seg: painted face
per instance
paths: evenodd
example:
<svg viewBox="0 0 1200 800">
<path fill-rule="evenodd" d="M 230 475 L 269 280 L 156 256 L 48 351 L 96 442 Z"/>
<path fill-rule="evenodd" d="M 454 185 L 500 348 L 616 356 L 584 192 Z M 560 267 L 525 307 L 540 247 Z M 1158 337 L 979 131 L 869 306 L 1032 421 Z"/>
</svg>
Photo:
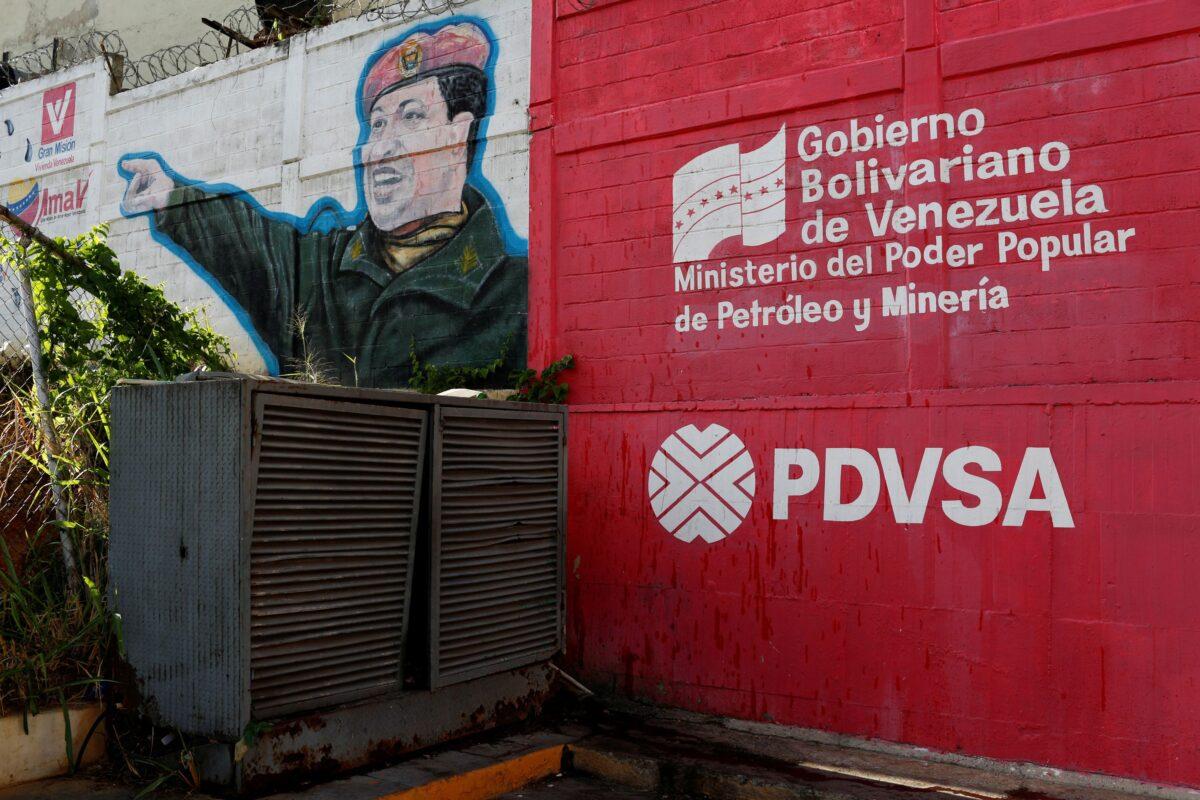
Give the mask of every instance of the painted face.
<svg viewBox="0 0 1200 800">
<path fill-rule="evenodd" d="M 366 201 L 373 223 L 382 230 L 390 231 L 410 222 L 440 213 L 460 211 L 462 190 L 468 167 L 466 162 L 468 137 L 473 116 L 468 112 L 461 112 L 451 121 L 436 78 L 429 78 L 394 90 L 380 97 L 370 113 L 368 138 L 362 149 Z"/>
</svg>

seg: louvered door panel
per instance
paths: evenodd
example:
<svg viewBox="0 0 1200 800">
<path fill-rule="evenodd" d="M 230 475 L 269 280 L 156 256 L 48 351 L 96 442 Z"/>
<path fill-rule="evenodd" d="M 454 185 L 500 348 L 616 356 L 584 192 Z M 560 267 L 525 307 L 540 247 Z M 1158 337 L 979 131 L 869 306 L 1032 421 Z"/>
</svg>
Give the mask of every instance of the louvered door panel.
<svg viewBox="0 0 1200 800">
<path fill-rule="evenodd" d="M 562 646 L 562 574 L 564 461 L 562 419 L 559 414 L 531 412 L 518 413 L 439 406 L 433 456 L 432 683 L 437 687 L 533 663 L 555 654 Z"/>
<path fill-rule="evenodd" d="M 251 702 L 255 719 L 325 707 L 398 688 L 401 680 L 401 651 L 407 623 L 427 417 L 424 411 L 265 394 L 256 398 L 255 452 L 257 465 L 251 548 Z"/>
</svg>

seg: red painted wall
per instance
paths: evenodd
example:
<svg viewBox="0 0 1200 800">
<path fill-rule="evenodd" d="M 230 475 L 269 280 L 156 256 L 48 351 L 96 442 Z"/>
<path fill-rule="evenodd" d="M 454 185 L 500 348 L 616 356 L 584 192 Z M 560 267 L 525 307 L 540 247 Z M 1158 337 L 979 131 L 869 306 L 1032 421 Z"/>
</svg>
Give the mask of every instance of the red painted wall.
<svg viewBox="0 0 1200 800">
<path fill-rule="evenodd" d="M 586 680 L 638 697 L 708 712 L 831 730 L 954 751 L 1200 786 L 1200 604 L 1195 590 L 1200 536 L 1200 258 L 1200 5 L 1191 0 L 1035 2 L 1024 0 L 546 0 L 538 5 L 534 31 L 531 364 L 573 352 L 568 569 L 570 658 Z M 909 489 L 927 448 L 988 447 L 1001 463 L 988 477 L 1009 504 L 1028 448 L 1049 448 L 1073 526 L 1056 525 L 1046 510 L 1029 511 L 1018 524 L 967 526 L 951 521 L 941 503 L 977 501 L 938 471 L 921 523 L 901 524 L 887 489 L 858 522 L 831 521 L 823 481 L 774 519 L 777 449 L 811 449 L 824 468 L 828 448 L 894 449 Z M 794 253 L 821 265 L 816 278 L 764 286 L 680 292 L 676 285 L 674 175 L 696 157 L 730 144 L 746 155 L 766 145 L 785 126 L 786 231 L 766 245 L 726 239 L 693 264 L 784 262 Z M 746 520 L 718 541 L 676 539 L 656 517 L 649 477 L 659 446 L 680 428 L 714 423 L 745 441 L 756 479 Z M 846 305 L 911 281 L 918 290 L 970 289 L 983 278 L 1008 290 L 1005 309 L 873 318 L 861 331 L 849 312 L 835 323 L 679 332 L 673 324 L 683 307 L 714 310 L 718 302 L 779 304 L 792 294 Z M 893 169 L 922 157 L 958 156 L 966 142 L 978 153 L 1057 141 L 1071 150 L 1067 168 L 984 181 L 936 183 L 807 204 L 799 191 L 804 168 L 838 173 L 871 156 Z M 1100 187 L 1108 211 L 976 228 L 872 236 L 863 203 L 944 203 L 1059 188 L 1063 178 Z M 883 115 L 886 122 L 972 108 L 987 118 L 979 134 L 802 162 L 799 133 L 814 124 L 827 134 Z M 949 243 L 984 243 L 977 263 L 832 278 L 824 265 L 839 246 L 856 252 L 891 241 L 923 247 L 941 233 Z M 1038 237 L 1080 231 L 1085 221 L 1094 229 L 1135 228 L 1126 252 L 1057 259 L 1046 272 L 1036 262 L 998 263 L 998 232 Z M 850 236 L 838 246 L 804 244 L 801 224 L 817 210 L 846 217 Z M 857 495 L 862 482 L 851 476 L 840 490 L 843 501 Z"/>
</svg>

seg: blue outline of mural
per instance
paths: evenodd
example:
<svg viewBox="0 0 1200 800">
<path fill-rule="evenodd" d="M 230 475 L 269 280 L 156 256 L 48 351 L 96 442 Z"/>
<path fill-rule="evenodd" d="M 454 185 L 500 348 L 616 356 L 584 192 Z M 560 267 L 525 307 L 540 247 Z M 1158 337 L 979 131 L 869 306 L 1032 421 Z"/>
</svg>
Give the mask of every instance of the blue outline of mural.
<svg viewBox="0 0 1200 800">
<path fill-rule="evenodd" d="M 263 217 L 292 225 L 299 235 L 315 232 L 321 233 L 360 225 L 368 217 L 363 178 L 362 149 L 369 136 L 368 119 L 361 102 L 364 83 L 372 67 L 389 50 L 416 33 L 431 33 L 448 25 L 470 23 L 479 27 L 487 37 L 490 53 L 484 69 L 489 85 L 486 113 L 478 126 L 475 157 L 470 165 L 466 183 L 484 195 L 491 206 L 507 253 L 516 256 L 528 256 L 528 241 L 517 234 L 508 217 L 507 210 L 498 192 L 482 172 L 482 163 L 488 141 L 487 130 L 495 108 L 496 94 L 494 69 L 500 47 L 491 26 L 482 18 L 472 15 L 454 15 L 414 26 L 384 41 L 368 57 L 357 81 L 353 101 L 360 131 L 353 153 L 356 207 L 348 211 L 334 198 L 326 196 L 316 200 L 303 217 L 287 213 L 268 210 L 248 191 L 228 183 L 211 183 L 187 178 L 169 166 L 161 154 L 155 151 L 128 152 L 117 159 L 117 173 L 128 183 L 134 174 L 123 165 L 126 160 L 141 159 L 154 160 L 161 166 L 165 174 L 178 184 L 196 187 L 207 193 L 233 196 L 245 202 Z M 158 229 L 153 211 L 127 212 L 122 201 L 119 212 L 126 218 L 148 217 L 151 238 L 178 258 L 203 280 L 232 312 L 249 336 L 272 375 L 279 375 L 279 359 L 256 329 L 246 309 L 223 288 L 215 277 L 196 262 L 187 251 Z"/>
</svg>

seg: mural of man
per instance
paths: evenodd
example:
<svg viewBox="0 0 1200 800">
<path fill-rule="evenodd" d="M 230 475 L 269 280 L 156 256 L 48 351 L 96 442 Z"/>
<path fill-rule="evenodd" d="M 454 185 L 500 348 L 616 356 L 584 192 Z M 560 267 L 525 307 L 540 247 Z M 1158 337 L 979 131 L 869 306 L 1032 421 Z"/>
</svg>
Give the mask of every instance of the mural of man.
<svg viewBox="0 0 1200 800">
<path fill-rule="evenodd" d="M 487 114 L 492 42 L 481 27 L 471 22 L 452 22 L 435 29 L 421 29 L 380 50 L 368 62 L 359 85 L 359 119 L 364 128 L 355 157 L 356 180 L 367 212 L 353 225 L 329 230 L 266 211 L 242 191 L 199 184 L 176 175 L 156 153 L 122 158 L 119 167 L 128 184 L 121 206 L 126 216 L 148 215 L 155 238 L 209 274 L 248 314 L 253 326 L 286 368 L 308 354 L 336 373 L 343 383 L 384 387 L 403 386 L 409 378 L 412 348 L 424 364 L 484 366 L 504 356 L 501 376 L 525 365 L 528 259 L 505 243 L 499 211 L 470 180 L 480 125 Z M 296 320 L 304 320 L 302 337 Z"/>
</svg>

